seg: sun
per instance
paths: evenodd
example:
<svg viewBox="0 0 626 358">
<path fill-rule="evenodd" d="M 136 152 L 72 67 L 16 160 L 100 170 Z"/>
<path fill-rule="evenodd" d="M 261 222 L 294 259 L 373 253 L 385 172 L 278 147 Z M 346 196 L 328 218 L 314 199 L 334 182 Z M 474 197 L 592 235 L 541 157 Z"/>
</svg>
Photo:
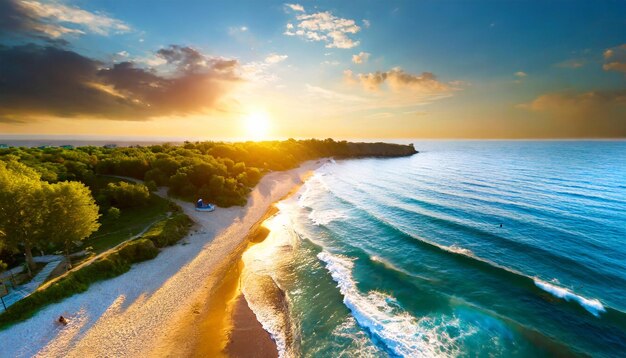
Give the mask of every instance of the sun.
<svg viewBox="0 0 626 358">
<path fill-rule="evenodd" d="M 253 140 L 257 141 L 266 139 L 270 129 L 270 119 L 267 113 L 262 111 L 258 111 L 249 113 L 244 119 L 244 124 L 247 137 Z"/>
</svg>

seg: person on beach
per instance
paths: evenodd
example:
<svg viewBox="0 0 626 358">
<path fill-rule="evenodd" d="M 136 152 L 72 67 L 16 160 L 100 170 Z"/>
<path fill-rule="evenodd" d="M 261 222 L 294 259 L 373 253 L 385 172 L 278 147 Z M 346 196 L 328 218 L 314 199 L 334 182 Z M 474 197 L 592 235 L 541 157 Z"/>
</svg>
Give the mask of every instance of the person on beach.
<svg viewBox="0 0 626 358">
<path fill-rule="evenodd" d="M 67 319 L 63 316 L 61 315 L 58 320 L 58 322 L 65 326 L 65 325 L 69 324 L 68 323 Z"/>
</svg>

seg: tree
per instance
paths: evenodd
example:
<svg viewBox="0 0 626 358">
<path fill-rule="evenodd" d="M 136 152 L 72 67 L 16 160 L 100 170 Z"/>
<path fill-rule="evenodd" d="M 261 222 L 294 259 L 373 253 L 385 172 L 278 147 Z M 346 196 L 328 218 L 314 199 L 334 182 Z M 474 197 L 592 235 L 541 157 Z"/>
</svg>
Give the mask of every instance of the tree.
<svg viewBox="0 0 626 358">
<path fill-rule="evenodd" d="M 32 248 L 37 242 L 43 227 L 43 218 L 45 199 L 43 199 L 43 183 L 38 174 L 33 170 L 20 163 L 12 161 L 8 163 L 0 162 L 0 231 L 3 232 L 5 244 L 14 249 L 19 249 L 19 245 L 23 245 L 28 270 L 30 275 L 35 267 L 32 255 Z"/>
<path fill-rule="evenodd" d="M 116 183 L 110 183 L 107 185 L 106 192 L 111 204 L 119 208 L 138 207 L 148 204 L 150 196 L 150 193 L 147 187 L 143 184 L 134 184 L 121 181 Z"/>
<path fill-rule="evenodd" d="M 83 184 L 79 182 L 71 182 L 67 181 L 49 185 L 46 189 L 46 197 L 48 209 L 46 213 L 46 222 L 51 224 L 54 228 L 47 233 L 48 237 L 52 242 L 60 244 L 64 247 L 64 252 L 68 255 L 71 244 L 85 239 L 98 229 L 100 225 L 97 221 L 99 217 L 99 209 L 94 200 L 89 189 Z"/>
</svg>

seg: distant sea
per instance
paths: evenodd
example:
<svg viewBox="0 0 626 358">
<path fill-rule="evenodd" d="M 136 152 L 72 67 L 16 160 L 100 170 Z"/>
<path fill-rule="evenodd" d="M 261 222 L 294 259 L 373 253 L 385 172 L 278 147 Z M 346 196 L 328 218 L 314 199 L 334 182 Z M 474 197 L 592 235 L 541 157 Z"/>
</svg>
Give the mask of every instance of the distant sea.
<svg viewBox="0 0 626 358">
<path fill-rule="evenodd" d="M 133 137 L 87 136 L 51 135 L 0 135 L 0 144 L 16 147 L 35 147 L 44 146 L 57 147 L 65 145 L 71 145 L 76 147 L 81 146 L 101 146 L 113 144 L 117 146 L 124 147 L 140 145 L 144 146 L 165 143 L 180 144 L 188 139 L 180 138 L 154 137 Z M 189 139 L 194 141 L 197 139 Z"/>
<path fill-rule="evenodd" d="M 289 308 L 287 324 L 272 313 L 272 300 L 251 306 L 283 350 L 306 357 L 407 356 L 515 357 L 566 356 L 623 357 L 626 351 L 626 141 L 427 141 L 414 143 L 420 153 L 408 158 L 347 160 L 323 165 L 295 196 L 279 203 L 280 211 L 265 224 L 272 230 L 266 241 L 251 248 L 244 256 L 246 270 L 270 276 L 285 293 Z M 246 296 L 263 295 L 244 288 Z"/>
</svg>

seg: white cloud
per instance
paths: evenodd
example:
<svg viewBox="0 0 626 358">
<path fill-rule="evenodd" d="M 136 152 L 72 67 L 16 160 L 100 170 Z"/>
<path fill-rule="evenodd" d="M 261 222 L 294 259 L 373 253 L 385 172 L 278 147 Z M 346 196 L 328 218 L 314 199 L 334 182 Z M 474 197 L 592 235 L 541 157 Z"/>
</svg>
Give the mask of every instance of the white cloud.
<svg viewBox="0 0 626 358">
<path fill-rule="evenodd" d="M 289 7 L 291 10 L 300 12 L 304 12 L 304 7 L 302 5 L 298 4 L 285 4 L 285 6 Z"/>
<path fill-rule="evenodd" d="M 626 44 L 623 44 L 606 50 L 603 55 L 606 62 L 603 66 L 604 71 L 616 71 L 626 73 Z"/>
<path fill-rule="evenodd" d="M 369 20 L 365 19 L 362 20 L 363 26 L 365 28 L 369 28 L 371 26 L 371 22 Z"/>
<path fill-rule="evenodd" d="M 312 14 L 302 14 L 295 16 L 298 23 L 295 27 L 290 23 L 287 24 L 287 30 L 283 33 L 288 36 L 297 36 L 304 37 L 307 41 L 325 42 L 327 48 L 339 48 L 346 49 L 355 47 L 359 45 L 359 41 L 352 40 L 349 36 L 359 32 L 360 28 L 354 20 L 337 17 L 327 10 L 326 12 L 319 12 Z"/>
<path fill-rule="evenodd" d="M 351 70 L 344 71 L 344 78 L 349 84 L 360 83 L 365 90 L 377 92 L 381 90 L 383 85 L 387 84 L 388 88 L 395 92 L 402 92 L 406 90 L 410 92 L 431 93 L 446 93 L 455 90 L 447 84 L 439 81 L 433 73 L 425 72 L 417 75 L 409 73 L 398 67 L 395 67 L 388 71 L 380 72 L 354 74 Z"/>
<path fill-rule="evenodd" d="M 286 55 L 281 55 L 273 53 L 272 53 L 265 58 L 265 62 L 269 64 L 275 64 L 283 61 L 287 59 L 289 57 Z"/>
<path fill-rule="evenodd" d="M 263 61 L 255 61 L 244 64 L 241 67 L 241 77 L 251 82 L 258 84 L 266 84 L 276 82 L 279 78 L 275 74 L 270 71 L 271 67 L 276 64 L 285 61 L 289 56 L 274 53 L 270 53 Z"/>
<path fill-rule="evenodd" d="M 365 63 L 367 62 L 371 54 L 366 52 L 361 52 L 358 54 L 356 54 L 352 56 L 352 62 L 356 64 L 360 64 Z"/>
<path fill-rule="evenodd" d="M 329 61 L 327 60 L 320 63 L 323 65 L 336 66 L 340 64 L 340 62 L 335 60 L 331 61 Z"/>
<path fill-rule="evenodd" d="M 112 18 L 102 14 L 94 13 L 76 7 L 72 7 L 57 3 L 43 3 L 36 1 L 20 1 L 20 6 L 34 16 L 47 19 L 56 22 L 77 25 L 93 33 L 106 36 L 112 33 L 125 33 L 131 30 L 130 26 L 120 20 Z M 58 37 L 64 34 L 73 33 L 82 34 L 84 31 L 68 28 L 62 25 L 54 23 L 41 23 L 36 30 L 43 32 L 53 37 Z"/>
<path fill-rule="evenodd" d="M 522 71 L 517 71 L 519 72 L 514 73 L 515 76 L 519 78 L 523 78 L 528 76 L 528 74 Z"/>
<path fill-rule="evenodd" d="M 133 62 L 143 63 L 149 66 L 150 67 L 156 67 L 161 66 L 166 64 L 167 62 L 164 58 L 155 54 L 151 54 L 151 55 L 143 57 L 138 57 L 134 59 L 133 58 Z"/>
</svg>

